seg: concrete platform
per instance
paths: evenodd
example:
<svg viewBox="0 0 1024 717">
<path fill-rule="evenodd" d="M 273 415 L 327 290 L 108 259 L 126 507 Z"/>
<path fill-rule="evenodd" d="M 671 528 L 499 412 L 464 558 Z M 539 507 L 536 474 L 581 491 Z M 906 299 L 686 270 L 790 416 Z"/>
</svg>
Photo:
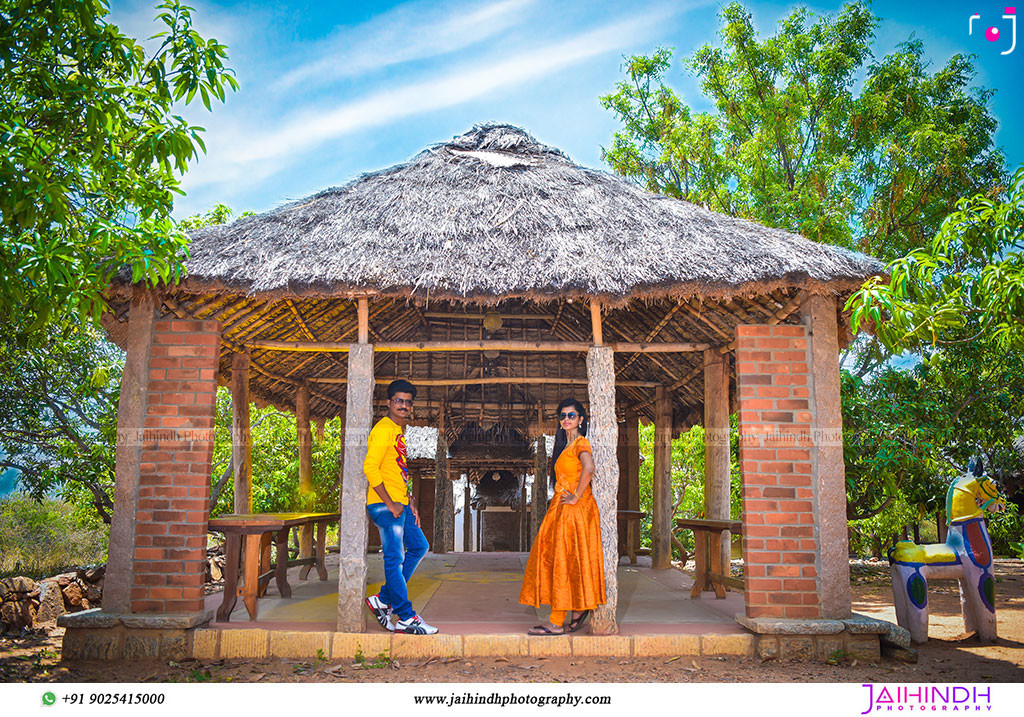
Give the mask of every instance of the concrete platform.
<svg viewBox="0 0 1024 717">
<path fill-rule="evenodd" d="M 547 618 L 548 608 L 537 609 L 517 603 L 527 553 L 452 553 L 444 555 L 427 554 L 409 585 L 410 597 L 417 612 L 447 635 L 524 635 L 527 629 Z M 749 634 L 733 617 L 744 610 L 743 593 L 729 592 L 725 600 L 717 600 L 710 591 L 697 600 L 688 597 L 693 578 L 677 569 L 652 570 L 649 558 L 641 556 L 633 567 L 624 557 L 618 568 L 619 593 L 617 611 L 620 635 L 736 635 Z M 337 600 L 337 555 L 328 556 L 328 580 L 321 583 L 313 572 L 307 581 L 298 580 L 298 567 L 289 571 L 292 598 L 280 598 L 273 580 L 259 603 L 258 620 L 250 621 L 240 599 L 228 622 L 213 622 L 208 627 L 219 630 L 252 629 L 296 631 L 334 632 Z M 383 580 L 382 555 L 368 555 L 368 595 L 376 592 Z M 222 593 L 208 595 L 206 607 L 214 609 L 220 605 Z M 377 624 L 369 620 L 365 633 L 387 635 Z"/>
</svg>

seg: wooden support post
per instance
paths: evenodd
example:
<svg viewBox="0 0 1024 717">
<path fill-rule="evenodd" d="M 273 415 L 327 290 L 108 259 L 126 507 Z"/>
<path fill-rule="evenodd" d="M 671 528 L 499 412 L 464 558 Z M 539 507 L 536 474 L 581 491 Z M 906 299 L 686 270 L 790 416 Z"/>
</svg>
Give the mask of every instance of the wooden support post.
<svg viewBox="0 0 1024 717">
<path fill-rule="evenodd" d="M 729 396 L 730 359 L 728 354 L 724 355 L 714 350 L 704 351 L 704 416 L 705 438 L 705 469 L 704 514 L 705 519 L 730 520 L 730 451 Z M 712 548 L 718 557 L 712 560 L 712 565 L 720 564 L 728 577 L 731 554 L 731 535 L 729 531 L 723 531 L 718 535 L 709 534 Z"/>
<path fill-rule="evenodd" d="M 545 435 L 539 435 L 535 444 L 534 461 L 534 479 L 532 499 L 530 541 L 531 547 L 547 509 L 548 501 L 548 486 L 546 440 Z"/>
<path fill-rule="evenodd" d="M 601 346 L 603 343 L 603 337 L 601 315 L 601 303 L 595 300 L 591 300 L 590 306 L 592 325 L 593 342 L 595 346 Z"/>
<path fill-rule="evenodd" d="M 231 386 L 232 394 L 232 461 L 234 477 L 234 514 L 252 514 L 252 476 L 249 383 L 250 356 L 248 352 L 237 352 L 233 354 Z"/>
<path fill-rule="evenodd" d="M 369 340 L 369 321 L 368 298 L 358 298 L 357 303 L 358 337 L 359 344 L 366 344 Z"/>
<path fill-rule="evenodd" d="M 519 476 L 520 486 L 519 517 L 519 551 L 525 551 L 529 549 L 529 531 L 528 518 L 529 514 L 527 500 L 527 496 L 526 475 Z"/>
<path fill-rule="evenodd" d="M 315 498 L 312 479 L 312 439 L 309 414 L 310 388 L 308 382 L 303 382 L 296 391 L 296 423 L 299 461 L 298 482 L 299 504 L 302 511 L 309 512 L 314 508 Z M 299 555 L 300 559 L 313 557 L 313 524 L 301 526 L 299 530 Z M 313 566 L 303 566 L 300 572 L 301 579 L 305 579 Z"/>
<path fill-rule="evenodd" d="M 617 423 L 615 413 L 615 392 L 614 351 L 609 346 L 595 346 L 589 350 L 587 357 L 590 409 L 588 437 L 592 447 L 595 470 L 592 485 L 600 516 L 606 599 L 606 604 L 596 609 L 591 620 L 591 633 L 598 635 L 618 634 L 616 614 L 618 549 L 617 528 L 617 498 L 619 475 L 616 446 L 617 442 Z"/>
<path fill-rule="evenodd" d="M 657 391 L 653 477 L 652 554 L 652 567 L 656 569 L 666 569 L 670 567 L 671 555 L 672 506 L 671 467 L 672 409 L 670 394 L 665 387 L 659 387 Z"/>
<path fill-rule="evenodd" d="M 447 452 L 448 446 L 445 423 L 446 410 L 442 403 L 440 414 L 437 426 L 438 430 L 437 445 L 435 460 L 435 489 L 433 553 L 442 554 L 454 550 L 454 505 L 452 483 L 449 477 Z"/>
<path fill-rule="evenodd" d="M 639 421 L 638 416 L 634 411 L 626 416 L 626 435 L 627 461 L 625 469 L 627 471 L 628 483 L 627 509 L 639 511 L 640 506 L 639 476 L 642 459 L 639 443 Z M 639 521 L 629 520 L 627 524 L 627 545 L 631 547 L 633 554 L 640 546 L 640 528 Z"/>
<path fill-rule="evenodd" d="M 467 473 L 464 494 L 463 525 L 463 552 L 473 552 L 473 547 L 472 514 L 471 504 L 471 482 Z"/>
<path fill-rule="evenodd" d="M 365 506 L 368 486 L 363 467 L 373 415 L 373 362 L 374 352 L 371 344 L 356 344 L 349 353 L 348 382 L 344 443 L 346 447 L 341 499 L 343 520 L 339 526 L 339 572 L 337 632 L 362 633 L 365 627 L 365 608 L 367 564 L 366 555 L 368 533 Z"/>
<path fill-rule="evenodd" d="M 135 289 L 129 309 L 127 354 L 123 370 L 118 408 L 117 437 L 115 453 L 115 472 L 114 505 L 109 542 L 109 557 L 105 579 L 103 608 L 104 612 L 125 613 L 130 610 L 131 590 L 134 580 L 134 562 L 143 432 L 148 406 L 149 365 L 158 306 L 156 296 L 150 291 Z"/>
</svg>

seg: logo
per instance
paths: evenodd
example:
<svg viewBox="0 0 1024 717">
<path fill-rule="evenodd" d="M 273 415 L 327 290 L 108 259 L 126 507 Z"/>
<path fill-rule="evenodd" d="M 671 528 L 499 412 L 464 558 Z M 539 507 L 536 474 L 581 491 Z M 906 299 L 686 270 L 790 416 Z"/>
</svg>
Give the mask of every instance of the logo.
<svg viewBox="0 0 1024 717">
<path fill-rule="evenodd" d="M 1016 43 L 1016 7 L 1005 7 L 1002 20 L 1009 21 L 1010 47 L 999 54 L 1006 55 L 1010 54 L 1014 51 Z M 1003 39 L 1004 34 L 1000 27 L 992 26 L 986 29 L 984 33 L 985 39 L 994 43 Z M 980 13 L 974 13 L 969 18 L 969 36 L 973 36 L 974 24 L 975 20 L 981 19 Z"/>
<path fill-rule="evenodd" d="M 867 708 L 859 714 L 865 715 L 880 712 L 890 713 L 895 712 L 987 712 L 992 710 L 991 685 L 980 688 L 976 686 L 952 685 L 937 686 L 923 685 L 917 687 L 862 684 L 867 690 Z"/>
<path fill-rule="evenodd" d="M 54 693 L 50 692 L 45 692 L 42 696 L 42 701 L 43 705 L 50 706 L 56 703 L 56 697 Z"/>
</svg>

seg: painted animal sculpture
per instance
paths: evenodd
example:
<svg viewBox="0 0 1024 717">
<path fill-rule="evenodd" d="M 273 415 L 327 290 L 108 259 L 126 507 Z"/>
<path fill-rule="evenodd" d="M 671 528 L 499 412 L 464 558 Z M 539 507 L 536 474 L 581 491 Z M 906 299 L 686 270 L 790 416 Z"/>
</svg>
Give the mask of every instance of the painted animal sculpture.
<svg viewBox="0 0 1024 717">
<path fill-rule="evenodd" d="M 984 516 L 986 511 L 999 512 L 1005 509 L 1005 500 L 994 483 L 984 474 L 982 462 L 973 462 L 965 475 L 953 481 L 947 493 L 946 510 L 949 522 L 946 543 L 917 545 L 910 541 L 900 541 L 890 550 L 889 557 L 895 605 L 898 624 L 909 631 L 914 642 L 923 644 L 928 638 L 928 599 L 927 582 L 929 578 L 958 578 L 965 632 L 975 632 L 980 640 L 988 642 L 996 640 L 996 620 L 994 602 L 993 552 Z"/>
</svg>

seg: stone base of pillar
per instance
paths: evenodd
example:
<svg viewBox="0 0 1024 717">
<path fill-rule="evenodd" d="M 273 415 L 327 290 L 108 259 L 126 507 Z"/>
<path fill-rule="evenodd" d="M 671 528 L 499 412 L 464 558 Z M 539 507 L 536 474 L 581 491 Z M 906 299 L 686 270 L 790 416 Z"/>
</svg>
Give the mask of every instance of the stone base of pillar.
<svg viewBox="0 0 1024 717">
<path fill-rule="evenodd" d="M 58 625 L 65 628 L 61 654 L 62 661 L 90 660 L 171 660 L 180 661 L 190 658 L 194 652 L 192 643 L 194 628 L 204 625 L 213 618 L 213 609 L 197 613 L 167 614 L 110 613 L 97 609 L 62 615 L 58 620 Z"/>
<path fill-rule="evenodd" d="M 784 659 L 800 661 L 837 663 L 856 659 L 862 662 L 879 662 L 883 646 L 889 646 L 907 649 L 910 645 L 910 634 L 895 624 L 856 614 L 844 619 L 789 619 L 770 617 L 751 618 L 741 613 L 736 615 L 737 622 L 754 633 L 757 640 L 756 654 L 763 659 Z"/>
</svg>

